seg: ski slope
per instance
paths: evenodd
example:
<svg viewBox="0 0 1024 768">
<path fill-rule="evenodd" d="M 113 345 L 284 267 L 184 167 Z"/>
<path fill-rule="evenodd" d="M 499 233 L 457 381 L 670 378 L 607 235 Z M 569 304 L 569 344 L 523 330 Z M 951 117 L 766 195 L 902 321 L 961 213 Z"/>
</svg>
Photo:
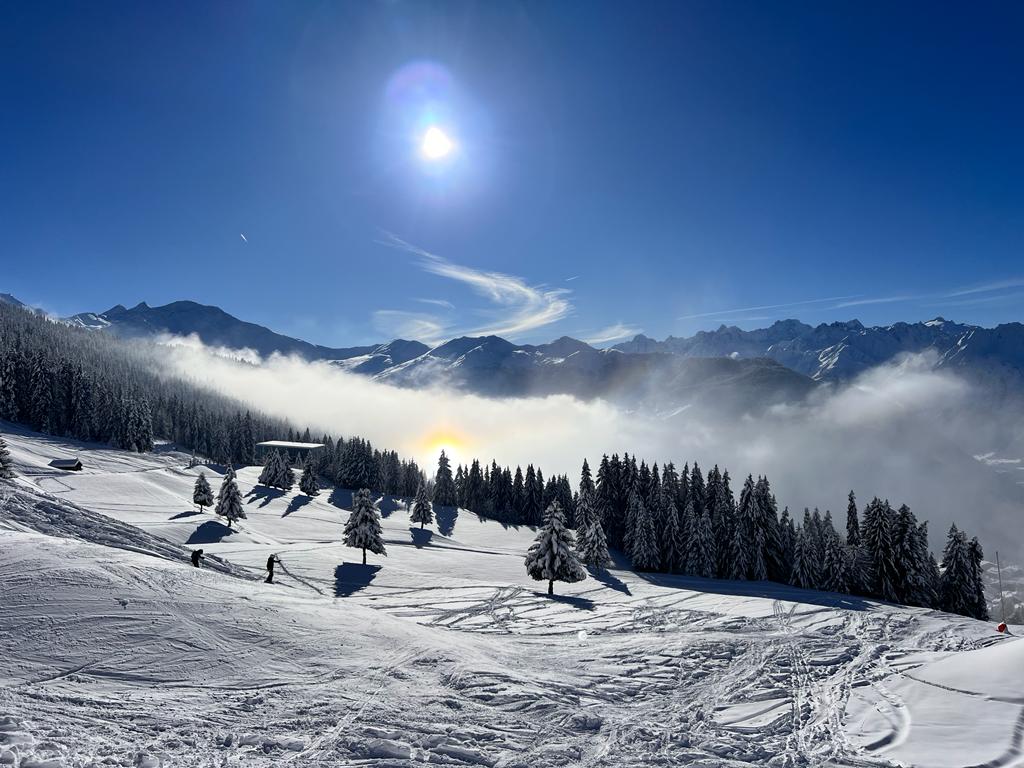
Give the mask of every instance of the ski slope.
<svg viewBox="0 0 1024 768">
<path fill-rule="evenodd" d="M 143 456 L 36 435 L 2 424 L 20 478 L 0 498 L 0 765 L 33 768 L 64 766 L 281 766 L 388 765 L 582 766 L 915 765 L 929 768 L 1024 765 L 1024 646 L 973 620 L 775 585 L 636 574 L 619 568 L 574 585 L 557 584 L 554 600 L 526 576 L 522 559 L 534 531 L 504 527 L 463 511 L 446 515 L 423 531 L 411 529 L 403 502 L 381 499 L 388 554 L 360 565 L 361 553 L 338 544 L 352 493 L 328 488 L 314 499 L 255 486 L 258 467 L 238 471 L 247 517 L 234 531 L 189 504 L 197 469 L 187 469 L 187 456 L 167 449 Z M 73 456 L 86 464 L 81 474 L 50 469 L 49 461 Z M 283 560 L 274 585 L 263 584 L 263 566 L 272 552 Z M 187 552 L 201 546 L 212 558 L 202 570 L 190 568 Z M 221 474 L 205 467 L 215 491 Z"/>
</svg>

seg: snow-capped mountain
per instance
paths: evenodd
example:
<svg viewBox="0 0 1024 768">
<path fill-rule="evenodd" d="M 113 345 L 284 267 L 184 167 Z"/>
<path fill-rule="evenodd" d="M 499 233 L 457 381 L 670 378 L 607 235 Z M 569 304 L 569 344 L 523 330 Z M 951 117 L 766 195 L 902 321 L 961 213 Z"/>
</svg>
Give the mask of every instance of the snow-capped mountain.
<svg viewBox="0 0 1024 768">
<path fill-rule="evenodd" d="M 568 336 L 544 345 L 517 345 L 497 336 L 456 338 L 404 363 L 391 366 L 375 374 L 380 381 L 414 387 L 442 383 L 487 396 L 512 396 L 570 394 L 583 398 L 606 397 L 635 406 L 645 406 L 663 410 L 712 400 L 721 405 L 745 408 L 801 400 L 815 385 L 810 379 L 768 359 L 736 359 L 682 358 L 661 353 L 626 354 L 614 349 L 601 350 Z"/>
<path fill-rule="evenodd" d="M 702 331 L 684 338 L 670 336 L 661 342 L 639 334 L 630 341 L 615 345 L 615 349 L 631 354 L 661 352 L 684 357 L 768 357 L 817 381 L 840 381 L 849 379 L 902 353 L 933 351 L 938 355 L 938 366 L 955 366 L 1005 388 L 1024 388 L 1024 324 L 1010 323 L 991 328 L 960 324 L 938 317 L 930 321 L 866 327 L 856 320 L 811 326 L 793 319 L 779 321 L 767 328 L 747 331 L 724 325 L 713 331 Z"/>
<path fill-rule="evenodd" d="M 205 344 L 240 349 L 252 349 L 264 357 L 274 353 L 295 354 L 311 360 L 337 360 L 377 355 L 381 346 L 393 347 L 384 354 L 396 364 L 427 350 L 427 346 L 417 342 L 397 341 L 387 345 L 371 345 L 347 348 L 329 348 L 277 333 L 263 326 L 241 320 L 217 307 L 204 305 L 189 301 L 179 301 L 153 308 L 144 301 L 129 309 L 119 304 L 102 313 L 82 313 L 66 318 L 66 322 L 81 327 L 112 332 L 123 337 L 145 337 L 163 334 L 184 335 L 197 335 Z"/>
</svg>

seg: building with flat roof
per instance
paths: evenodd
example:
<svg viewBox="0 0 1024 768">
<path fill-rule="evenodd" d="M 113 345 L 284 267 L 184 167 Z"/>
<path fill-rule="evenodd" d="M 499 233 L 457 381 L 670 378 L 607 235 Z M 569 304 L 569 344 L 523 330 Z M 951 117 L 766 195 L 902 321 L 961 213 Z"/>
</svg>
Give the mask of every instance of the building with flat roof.
<svg viewBox="0 0 1024 768">
<path fill-rule="evenodd" d="M 263 459 L 269 451 L 282 451 L 287 452 L 292 459 L 304 459 L 307 455 L 317 453 L 320 449 L 324 448 L 324 444 L 320 443 L 313 443 L 277 440 L 258 442 L 256 445 L 258 459 Z"/>
</svg>

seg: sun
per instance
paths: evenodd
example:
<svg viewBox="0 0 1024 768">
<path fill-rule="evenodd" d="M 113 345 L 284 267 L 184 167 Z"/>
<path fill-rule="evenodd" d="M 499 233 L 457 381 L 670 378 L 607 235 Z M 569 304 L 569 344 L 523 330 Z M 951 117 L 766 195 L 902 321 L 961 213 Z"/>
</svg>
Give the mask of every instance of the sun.
<svg viewBox="0 0 1024 768">
<path fill-rule="evenodd" d="M 437 430 L 423 437 L 421 444 L 422 455 L 435 463 L 443 450 L 451 463 L 455 465 L 467 459 L 466 454 L 468 447 L 466 442 L 463 438 L 449 430 Z"/>
<path fill-rule="evenodd" d="M 433 161 L 442 159 L 448 156 L 454 149 L 454 143 L 438 126 L 434 125 L 428 128 L 421 141 L 420 148 L 420 152 L 425 159 Z"/>
</svg>

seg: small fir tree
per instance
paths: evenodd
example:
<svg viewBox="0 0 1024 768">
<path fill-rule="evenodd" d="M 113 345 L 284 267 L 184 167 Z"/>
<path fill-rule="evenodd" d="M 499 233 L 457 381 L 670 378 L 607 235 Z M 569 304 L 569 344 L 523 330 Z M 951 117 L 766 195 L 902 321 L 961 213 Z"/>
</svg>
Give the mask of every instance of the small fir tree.
<svg viewBox="0 0 1024 768">
<path fill-rule="evenodd" d="M 553 585 L 555 581 L 570 583 L 581 581 L 586 578 L 586 574 L 573 548 L 574 544 L 573 534 L 565 527 L 563 514 L 559 504 L 555 502 L 548 508 L 545 522 L 527 553 L 525 560 L 525 566 L 528 573 L 535 581 L 548 580 L 548 595 L 554 594 Z"/>
<path fill-rule="evenodd" d="M 432 505 L 429 499 L 425 485 L 422 482 L 418 487 L 410 518 L 411 522 L 420 524 L 422 530 L 425 524 L 433 522 L 433 512 Z"/>
<path fill-rule="evenodd" d="M 2 437 L 0 437 L 0 479 L 13 479 L 15 475 L 13 468 L 11 456 L 6 444 Z"/>
<path fill-rule="evenodd" d="M 443 450 L 439 457 L 433 493 L 433 502 L 443 507 L 454 507 L 458 503 L 455 485 L 449 460 Z"/>
<path fill-rule="evenodd" d="M 370 494 L 369 489 L 364 488 L 357 492 L 353 501 L 353 509 L 344 527 L 344 543 L 350 547 L 362 549 L 362 563 L 366 565 L 366 554 L 367 550 L 376 554 L 386 556 L 386 551 L 383 539 L 379 513 L 377 507 Z"/>
<path fill-rule="evenodd" d="M 303 466 L 303 471 L 299 483 L 300 491 L 304 494 L 311 497 L 319 494 L 319 487 L 316 470 L 311 456 L 307 453 Z"/>
<path fill-rule="evenodd" d="M 193 501 L 197 506 L 197 511 L 202 511 L 205 507 L 214 505 L 214 500 L 211 487 L 205 475 L 202 471 L 194 484 Z"/>
<path fill-rule="evenodd" d="M 241 495 L 237 485 L 235 474 L 233 469 L 229 467 L 220 487 L 215 512 L 220 516 L 224 517 L 228 522 L 228 527 L 231 528 L 234 521 L 246 518 Z"/>
</svg>

